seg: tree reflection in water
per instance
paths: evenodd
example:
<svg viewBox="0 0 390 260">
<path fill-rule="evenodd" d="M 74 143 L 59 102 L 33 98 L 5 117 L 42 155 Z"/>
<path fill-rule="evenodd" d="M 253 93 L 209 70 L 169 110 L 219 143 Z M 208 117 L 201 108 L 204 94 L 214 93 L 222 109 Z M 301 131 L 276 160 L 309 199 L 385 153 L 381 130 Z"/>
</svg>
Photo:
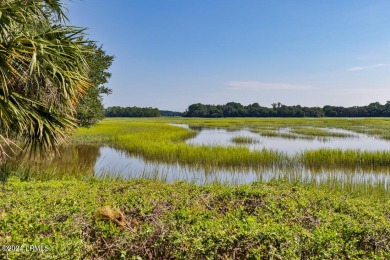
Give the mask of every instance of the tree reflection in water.
<svg viewBox="0 0 390 260">
<path fill-rule="evenodd" d="M 94 167 L 100 155 L 100 146 L 92 145 L 78 145 L 72 145 L 65 147 L 61 147 L 57 153 L 55 152 L 31 156 L 28 151 L 20 152 L 16 155 L 9 151 L 10 158 L 6 161 L 11 165 L 21 168 L 28 169 L 30 173 L 39 174 L 39 172 L 47 174 L 52 174 L 57 176 L 72 175 L 78 176 L 81 174 L 87 176 L 92 176 L 94 173 Z"/>
</svg>

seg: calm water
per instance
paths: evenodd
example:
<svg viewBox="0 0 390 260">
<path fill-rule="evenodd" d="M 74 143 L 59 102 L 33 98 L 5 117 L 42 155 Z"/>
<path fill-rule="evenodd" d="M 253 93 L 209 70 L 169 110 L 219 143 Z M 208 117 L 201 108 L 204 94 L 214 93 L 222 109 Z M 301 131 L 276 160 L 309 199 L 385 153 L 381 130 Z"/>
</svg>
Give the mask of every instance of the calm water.
<svg viewBox="0 0 390 260">
<path fill-rule="evenodd" d="M 283 151 L 290 155 L 292 155 L 305 150 L 311 150 L 323 148 L 348 149 L 356 149 L 373 151 L 378 150 L 390 150 L 390 142 L 386 140 L 380 139 L 370 136 L 342 129 L 326 128 L 321 128 L 330 132 L 336 132 L 350 135 L 347 137 L 332 137 L 308 139 L 298 138 L 294 139 L 290 138 L 276 137 L 269 137 L 254 133 L 246 129 L 234 131 L 228 131 L 224 129 L 206 128 L 198 131 L 198 134 L 193 138 L 185 142 L 191 145 L 210 145 L 233 146 L 238 145 L 231 141 L 233 137 L 242 136 L 250 137 L 258 142 L 251 144 L 243 144 L 251 150 L 256 150 L 269 149 Z M 283 128 L 278 131 L 284 133 L 288 133 L 291 128 Z M 188 125 L 182 125 L 176 124 L 175 126 L 183 127 L 188 129 Z"/>
<path fill-rule="evenodd" d="M 118 176 L 125 178 L 140 178 L 140 177 L 161 179 L 169 182 L 183 180 L 200 184 L 212 183 L 216 181 L 237 184 L 249 183 L 258 180 L 268 181 L 274 179 L 286 179 L 290 181 L 300 181 L 305 183 L 314 182 L 320 183 L 332 181 L 351 183 L 365 183 L 371 185 L 383 185 L 386 189 L 390 189 L 390 171 L 389 169 L 378 172 L 364 170 L 356 170 L 352 171 L 338 170 L 332 171 L 319 169 L 315 171 L 301 168 L 293 169 L 254 169 L 238 170 L 233 168 L 221 170 L 208 171 L 203 169 L 196 169 L 176 164 L 153 163 L 144 161 L 141 157 L 130 156 L 127 152 L 106 146 L 99 147 L 99 155 L 94 166 L 94 171 L 97 176 L 111 175 Z"/>
</svg>

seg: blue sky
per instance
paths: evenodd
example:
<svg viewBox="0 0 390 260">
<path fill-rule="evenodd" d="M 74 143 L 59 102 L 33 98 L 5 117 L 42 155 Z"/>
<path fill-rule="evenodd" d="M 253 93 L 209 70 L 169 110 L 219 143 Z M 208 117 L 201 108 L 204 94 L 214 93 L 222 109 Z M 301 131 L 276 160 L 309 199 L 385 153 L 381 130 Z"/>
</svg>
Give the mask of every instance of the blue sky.
<svg viewBox="0 0 390 260">
<path fill-rule="evenodd" d="M 277 0 L 235 0 L 154 0 L 75 0 L 66 3 L 71 24 L 88 28 L 89 37 L 103 46 L 107 53 L 116 57 L 110 70 L 112 77 L 107 86 L 113 89 L 113 94 L 104 98 L 105 106 L 138 106 L 183 111 L 192 103 L 222 104 L 232 101 L 246 105 L 255 102 L 268 107 L 275 102 L 291 105 L 299 104 L 307 106 L 340 105 L 344 106 L 363 105 L 378 101 L 383 103 L 390 99 L 390 1 L 362 0 L 347 1 Z"/>
</svg>

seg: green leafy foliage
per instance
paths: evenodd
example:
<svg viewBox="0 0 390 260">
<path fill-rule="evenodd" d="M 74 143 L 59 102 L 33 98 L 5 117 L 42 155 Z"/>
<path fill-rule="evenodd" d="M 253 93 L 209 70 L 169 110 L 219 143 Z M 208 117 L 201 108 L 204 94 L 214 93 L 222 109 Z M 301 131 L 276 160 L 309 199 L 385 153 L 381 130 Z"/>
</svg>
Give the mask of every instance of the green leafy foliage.
<svg viewBox="0 0 390 260">
<path fill-rule="evenodd" d="M 217 184 L 208 186 L 198 186 L 181 182 L 170 184 L 144 180 L 122 181 L 109 180 L 25 182 L 12 178 L 0 193 L 0 245 L 42 245 L 47 247 L 47 251 L 38 251 L 2 252 L 7 258 L 36 258 L 89 259 L 94 258 L 113 259 L 137 257 L 159 259 L 226 259 L 245 259 L 274 258 L 288 259 L 307 258 L 313 259 L 346 258 L 374 258 L 385 259 L 390 257 L 390 206 L 389 201 L 360 196 L 351 195 L 346 192 L 329 190 L 319 190 L 315 187 L 280 182 L 262 183 L 232 187 Z M 99 217 L 96 212 L 103 207 L 117 208 L 123 215 L 127 228 L 118 228 L 115 222 Z"/>
<path fill-rule="evenodd" d="M 84 57 L 90 50 L 86 47 L 87 41 L 83 40 L 83 29 L 67 26 L 62 2 L 57 0 L 34 0 L 30 1 L 8 0 L 0 2 L 0 132 L 3 139 L 16 139 L 34 152 L 38 150 L 56 150 L 58 146 L 67 141 L 69 134 L 76 128 L 76 121 L 73 116 L 79 97 L 91 86 L 87 75 L 88 67 Z M 4 149 L 1 149 L 0 157 L 4 157 Z M 4 148 L 2 142 L 0 148 Z"/>
<path fill-rule="evenodd" d="M 97 47 L 95 43 L 90 43 L 87 45 L 91 50 L 91 52 L 85 55 L 86 62 L 88 63 L 89 67 L 88 77 L 92 83 L 92 85 L 82 97 L 76 109 L 76 117 L 80 126 L 88 127 L 94 124 L 100 120 L 104 118 L 104 108 L 102 102 L 102 94 L 107 94 L 105 95 L 111 94 L 112 90 L 104 86 L 108 81 L 112 74 L 107 71 L 111 65 L 115 57 L 106 54 L 102 47 Z"/>
</svg>

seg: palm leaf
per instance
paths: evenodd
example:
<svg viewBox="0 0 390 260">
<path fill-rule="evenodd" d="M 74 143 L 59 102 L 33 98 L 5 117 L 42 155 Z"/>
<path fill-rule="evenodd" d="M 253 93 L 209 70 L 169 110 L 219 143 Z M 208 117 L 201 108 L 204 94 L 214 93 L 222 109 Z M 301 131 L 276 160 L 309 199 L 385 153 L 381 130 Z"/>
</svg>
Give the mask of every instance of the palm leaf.
<svg viewBox="0 0 390 260">
<path fill-rule="evenodd" d="M 58 146 L 68 141 L 69 135 L 76 128 L 76 120 L 73 116 L 78 101 L 91 85 L 87 76 L 89 69 L 84 56 L 92 51 L 86 46 L 88 41 L 83 40 L 84 29 L 65 25 L 66 18 L 61 0 L 7 0 L 0 3 L 0 135 L 2 139 L 7 140 L 13 139 L 24 144 L 25 149 L 33 153 L 57 150 Z M 11 142 L 0 142 L 0 150 L 3 151 L 3 146 Z"/>
</svg>

